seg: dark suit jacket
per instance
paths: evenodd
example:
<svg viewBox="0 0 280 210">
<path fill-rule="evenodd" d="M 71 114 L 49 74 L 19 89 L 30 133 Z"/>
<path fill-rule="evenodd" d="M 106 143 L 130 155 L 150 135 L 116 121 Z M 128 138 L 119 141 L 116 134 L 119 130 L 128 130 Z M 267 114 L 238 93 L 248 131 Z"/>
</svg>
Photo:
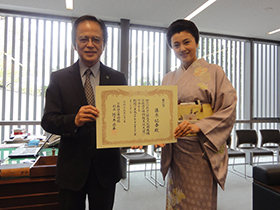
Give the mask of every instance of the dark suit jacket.
<svg viewBox="0 0 280 210">
<path fill-rule="evenodd" d="M 77 128 L 74 123 L 75 117 L 81 106 L 87 105 L 87 102 L 80 74 L 78 61 L 71 66 L 52 73 L 49 85 L 46 92 L 46 101 L 44 113 L 41 124 L 45 131 L 56 134 L 61 135 L 57 165 L 56 178 L 56 182 L 62 189 L 77 190 L 82 188 L 86 181 L 92 160 L 99 182 L 105 187 L 110 186 L 119 181 L 121 177 L 120 154 L 119 148 L 109 149 L 96 149 L 96 122 L 86 123 L 84 126 Z M 101 63 L 100 68 L 100 85 L 127 85 L 125 75 L 106 66 Z"/>
</svg>

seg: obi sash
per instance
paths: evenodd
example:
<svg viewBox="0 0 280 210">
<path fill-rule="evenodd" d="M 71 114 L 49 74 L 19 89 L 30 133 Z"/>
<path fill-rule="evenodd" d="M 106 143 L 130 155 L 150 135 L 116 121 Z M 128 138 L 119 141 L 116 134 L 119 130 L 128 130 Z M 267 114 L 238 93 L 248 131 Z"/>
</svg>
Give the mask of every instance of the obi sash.
<svg viewBox="0 0 280 210">
<path fill-rule="evenodd" d="M 213 111 L 210 104 L 188 104 L 180 103 L 182 104 L 178 105 L 178 123 L 179 125 L 182 121 L 186 120 L 191 123 L 194 124 L 203 118 L 211 116 L 213 113 Z M 189 134 L 186 136 L 194 136 L 197 134 Z"/>
</svg>

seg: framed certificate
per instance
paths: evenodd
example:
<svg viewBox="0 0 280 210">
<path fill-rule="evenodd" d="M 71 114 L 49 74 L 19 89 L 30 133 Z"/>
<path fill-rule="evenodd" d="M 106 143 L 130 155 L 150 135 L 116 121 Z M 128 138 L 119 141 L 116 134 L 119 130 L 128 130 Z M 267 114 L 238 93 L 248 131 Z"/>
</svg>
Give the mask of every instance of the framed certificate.
<svg viewBox="0 0 280 210">
<path fill-rule="evenodd" d="M 96 86 L 96 106 L 100 111 L 99 116 L 96 121 L 97 125 L 97 148 L 129 147 L 134 146 L 149 145 L 163 143 L 170 143 L 178 141 L 174 137 L 174 131 L 177 125 L 178 116 L 177 101 L 177 86 Z"/>
</svg>

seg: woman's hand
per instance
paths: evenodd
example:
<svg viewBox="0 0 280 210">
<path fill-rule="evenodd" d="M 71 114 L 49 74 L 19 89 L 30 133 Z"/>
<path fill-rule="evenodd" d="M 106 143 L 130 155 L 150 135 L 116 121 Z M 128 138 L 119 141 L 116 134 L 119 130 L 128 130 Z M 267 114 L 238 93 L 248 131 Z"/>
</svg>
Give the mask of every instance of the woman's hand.
<svg viewBox="0 0 280 210">
<path fill-rule="evenodd" d="M 158 147 L 163 147 L 167 144 L 155 144 L 154 146 L 157 148 Z"/>
<path fill-rule="evenodd" d="M 143 146 L 131 146 L 131 149 L 143 149 Z"/>
<path fill-rule="evenodd" d="M 144 147 L 142 146 L 131 146 L 131 149 L 141 149 Z M 155 144 L 154 146 L 157 148 L 158 147 L 163 147 L 167 144 Z"/>
<path fill-rule="evenodd" d="M 177 126 L 174 132 L 175 139 L 176 138 L 183 137 L 187 135 L 188 134 L 195 134 L 199 132 L 200 130 L 200 129 L 197 125 L 193 124 L 192 124 L 189 122 L 185 120 L 186 121 L 184 121 Z"/>
</svg>

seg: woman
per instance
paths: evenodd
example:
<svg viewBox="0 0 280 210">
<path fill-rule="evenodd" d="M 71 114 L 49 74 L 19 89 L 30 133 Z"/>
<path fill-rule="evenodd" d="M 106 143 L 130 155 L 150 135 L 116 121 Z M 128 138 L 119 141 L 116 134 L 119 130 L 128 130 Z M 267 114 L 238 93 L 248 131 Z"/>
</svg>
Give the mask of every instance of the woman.
<svg viewBox="0 0 280 210">
<path fill-rule="evenodd" d="M 177 144 L 169 144 L 164 147 L 162 153 L 162 166 L 161 170 L 164 177 L 168 174 L 166 209 L 171 210 L 179 209 L 182 210 L 197 209 L 210 210 L 217 209 L 217 182 L 224 190 L 228 162 L 226 140 L 230 134 L 235 121 L 235 110 L 237 98 L 235 90 L 226 76 L 222 68 L 218 65 L 210 64 L 203 59 L 197 59 L 196 54 L 199 38 L 199 31 L 193 22 L 185 20 L 177 20 L 170 25 L 167 31 L 167 40 L 169 45 L 173 50 L 176 56 L 181 62 L 181 66 L 176 70 L 165 75 L 162 82 L 163 85 L 178 85 L 178 103 L 187 103 L 194 102 L 198 100 L 203 104 L 210 104 L 213 111 L 212 115 L 192 124 L 186 120 L 180 123 L 173 133 L 178 140 Z"/>
</svg>

